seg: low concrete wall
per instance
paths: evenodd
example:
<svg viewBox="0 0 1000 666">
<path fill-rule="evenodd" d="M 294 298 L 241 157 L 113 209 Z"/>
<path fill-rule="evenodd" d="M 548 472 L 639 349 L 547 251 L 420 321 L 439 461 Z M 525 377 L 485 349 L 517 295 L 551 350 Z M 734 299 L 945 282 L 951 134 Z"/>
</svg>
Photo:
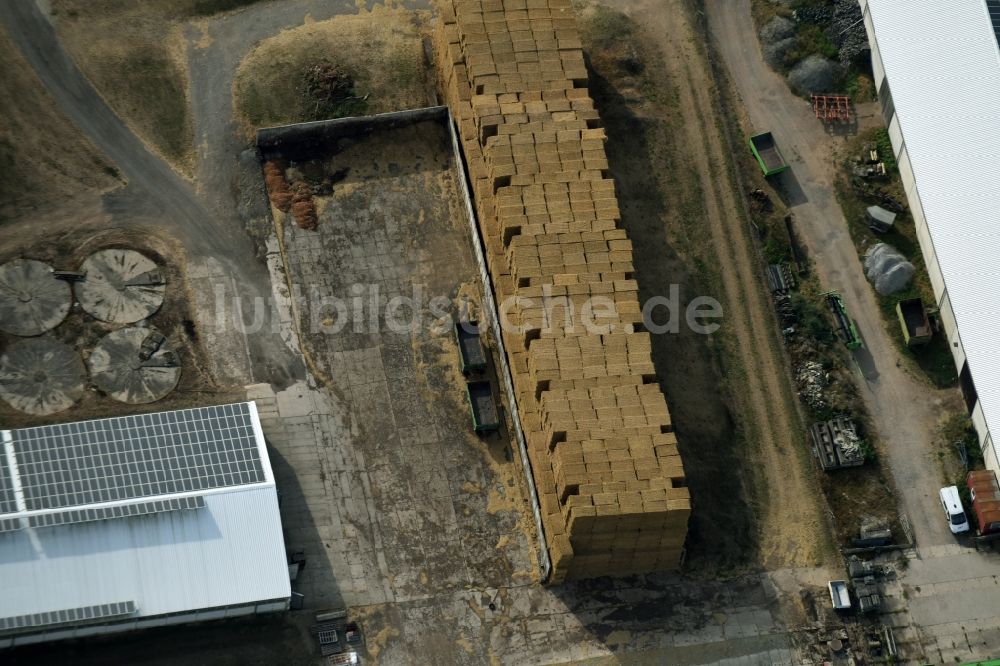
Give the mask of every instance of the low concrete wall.
<svg viewBox="0 0 1000 666">
<path fill-rule="evenodd" d="M 277 153 L 283 154 L 294 151 L 299 146 L 308 146 L 310 151 L 327 144 L 332 144 L 343 138 L 362 138 L 375 132 L 398 128 L 429 120 L 448 122 L 449 114 L 446 106 L 438 106 L 358 117 L 351 117 L 294 124 L 258 129 L 255 143 L 265 158 Z"/>
<path fill-rule="evenodd" d="M 540 504 L 527 448 L 527 444 L 521 425 L 513 381 L 504 346 L 499 316 L 488 266 L 486 260 L 471 194 L 469 190 L 464 160 L 454 122 L 449 111 L 446 116 L 464 202 L 466 207 L 472 242 L 483 285 L 483 311 L 486 315 L 496 343 L 500 367 L 497 374 L 503 384 L 503 388 L 509 408 L 523 469 L 525 474 L 539 541 L 539 562 L 542 582 L 548 580 L 551 570 L 551 561 L 542 520 Z"/>
</svg>

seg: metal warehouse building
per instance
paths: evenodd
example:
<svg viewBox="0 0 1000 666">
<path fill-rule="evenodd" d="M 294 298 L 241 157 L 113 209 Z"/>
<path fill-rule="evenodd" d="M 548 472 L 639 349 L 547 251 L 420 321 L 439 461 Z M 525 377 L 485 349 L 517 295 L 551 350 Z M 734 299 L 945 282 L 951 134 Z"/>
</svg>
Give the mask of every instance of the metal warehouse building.
<svg viewBox="0 0 1000 666">
<path fill-rule="evenodd" d="M 1000 215 L 1000 0 L 860 0 L 871 49 L 875 82 L 924 257 L 970 414 L 977 430 L 988 468 L 1000 473 Z"/>
<path fill-rule="evenodd" d="M 0 647 L 162 625 L 287 609 L 290 596 L 290 584 L 274 481 L 255 405 L 251 402 L 14 430 L 0 432 Z"/>
</svg>

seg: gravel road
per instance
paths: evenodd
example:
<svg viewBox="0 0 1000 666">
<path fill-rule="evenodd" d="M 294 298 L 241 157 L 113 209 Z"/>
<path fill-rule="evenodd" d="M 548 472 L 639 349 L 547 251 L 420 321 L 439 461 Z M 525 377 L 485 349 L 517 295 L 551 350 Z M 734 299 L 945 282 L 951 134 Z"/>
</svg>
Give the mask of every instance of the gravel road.
<svg viewBox="0 0 1000 666">
<path fill-rule="evenodd" d="M 795 217 L 797 230 L 806 244 L 821 282 L 827 288 L 840 290 L 866 344 L 856 355 L 859 383 L 883 441 L 890 468 L 901 496 L 901 507 L 909 519 L 919 546 L 934 546 L 954 542 L 939 508 L 937 493 L 941 480 L 933 439 L 946 402 L 953 403 L 957 390 L 935 390 L 925 381 L 914 376 L 886 330 L 871 287 L 867 281 L 833 189 L 835 170 L 833 152 L 849 138 L 826 133 L 819 121 L 814 118 L 808 102 L 791 94 L 784 80 L 764 63 L 751 22 L 749 0 L 707 0 L 705 6 L 712 35 L 744 104 L 751 126 L 758 131 L 771 130 L 791 167 L 782 184 Z M 867 122 L 880 122 L 869 115 Z"/>
</svg>

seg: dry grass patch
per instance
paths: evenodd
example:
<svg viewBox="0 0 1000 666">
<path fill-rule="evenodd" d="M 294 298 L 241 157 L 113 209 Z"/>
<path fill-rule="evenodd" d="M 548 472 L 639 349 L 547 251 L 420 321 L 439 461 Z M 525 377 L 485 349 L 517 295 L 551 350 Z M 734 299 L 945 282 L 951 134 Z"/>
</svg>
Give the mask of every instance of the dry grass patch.
<svg viewBox="0 0 1000 666">
<path fill-rule="evenodd" d="M 234 109 L 248 129 L 336 117 L 384 112 L 425 106 L 431 103 L 428 66 L 425 61 L 422 44 L 426 14 L 380 7 L 357 15 L 343 16 L 290 29 L 262 42 L 241 64 L 234 83 Z M 317 99 L 307 91 L 308 71 L 324 62 L 348 74 L 353 82 L 353 94 L 332 103 Z"/>
<path fill-rule="evenodd" d="M 80 68 L 116 113 L 153 149 L 184 174 L 191 175 L 193 167 L 193 130 L 188 89 L 188 72 L 181 22 L 197 14 L 197 0 L 145 0 L 141 3 L 122 0 L 51 0 L 59 37 Z"/>
<path fill-rule="evenodd" d="M 101 192 L 119 184 L 117 170 L 76 128 L 57 108 L 55 103 L 4 30 L 0 27 L 0 59 L 4 64 L 4 73 L 0 80 L 0 164 L 3 176 L 0 180 L 0 222 L 11 220 L 28 214 L 48 211 L 85 192 Z"/>
</svg>

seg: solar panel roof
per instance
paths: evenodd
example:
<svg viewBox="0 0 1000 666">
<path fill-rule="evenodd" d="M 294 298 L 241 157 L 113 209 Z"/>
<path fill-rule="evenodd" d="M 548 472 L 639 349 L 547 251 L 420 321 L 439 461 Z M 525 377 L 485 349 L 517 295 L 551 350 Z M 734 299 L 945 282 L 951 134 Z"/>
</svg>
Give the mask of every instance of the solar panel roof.
<svg viewBox="0 0 1000 666">
<path fill-rule="evenodd" d="M 11 474 L 7 459 L 2 446 L 0 446 L 0 514 L 16 512 L 16 504 Z"/>
<path fill-rule="evenodd" d="M 57 509 L 264 482 L 266 477 L 257 446 L 249 403 L 241 403 L 14 430 L 10 432 L 23 496 L 28 511 Z"/>
<path fill-rule="evenodd" d="M 986 0 L 987 10 L 989 14 L 994 32 L 999 46 L 1000 44 L 1000 0 Z"/>
<path fill-rule="evenodd" d="M 31 515 L 28 519 L 30 526 L 36 528 L 127 518 L 157 513 L 176 511 L 202 509 L 206 507 L 204 496 L 185 496 L 177 498 L 169 498 L 129 504 L 77 509 L 56 512 Z"/>
<path fill-rule="evenodd" d="M 88 623 L 135 614 L 137 609 L 134 601 L 127 601 L 55 611 L 50 611 L 28 615 L 9 617 L 0 617 L 0 632 L 4 632 L 55 625 L 67 624 Z"/>
</svg>

